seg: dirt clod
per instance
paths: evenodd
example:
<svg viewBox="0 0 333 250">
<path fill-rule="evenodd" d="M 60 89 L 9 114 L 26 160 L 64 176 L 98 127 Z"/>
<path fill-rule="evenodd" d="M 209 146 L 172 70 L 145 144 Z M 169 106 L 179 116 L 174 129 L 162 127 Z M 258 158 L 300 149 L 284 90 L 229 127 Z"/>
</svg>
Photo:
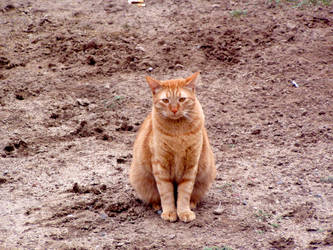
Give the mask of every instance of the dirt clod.
<svg viewBox="0 0 333 250">
<path fill-rule="evenodd" d="M 96 63 L 96 61 L 94 57 L 90 56 L 87 58 L 87 63 L 90 65 L 95 65 Z"/>
<path fill-rule="evenodd" d="M 0 56 L 0 69 L 3 68 L 5 68 L 8 64 L 9 66 L 10 60 L 5 57 Z"/>
<path fill-rule="evenodd" d="M 8 180 L 4 178 L 0 178 L 0 184 L 6 183 L 7 181 Z"/>
<path fill-rule="evenodd" d="M 251 134 L 254 135 L 259 135 L 261 133 L 261 129 L 256 129 L 252 131 Z"/>
<path fill-rule="evenodd" d="M 295 243 L 293 238 L 286 238 L 282 237 L 282 238 L 275 240 L 274 240 L 270 242 L 271 246 L 275 249 L 289 249 L 294 247 Z"/>
<path fill-rule="evenodd" d="M 81 191 L 79 187 L 78 183 L 74 183 L 72 190 L 74 193 L 81 193 Z"/>
<path fill-rule="evenodd" d="M 125 120 L 121 125 L 120 127 L 116 128 L 116 131 L 131 131 L 135 128 L 131 125 L 128 125 L 128 124 Z"/>
</svg>

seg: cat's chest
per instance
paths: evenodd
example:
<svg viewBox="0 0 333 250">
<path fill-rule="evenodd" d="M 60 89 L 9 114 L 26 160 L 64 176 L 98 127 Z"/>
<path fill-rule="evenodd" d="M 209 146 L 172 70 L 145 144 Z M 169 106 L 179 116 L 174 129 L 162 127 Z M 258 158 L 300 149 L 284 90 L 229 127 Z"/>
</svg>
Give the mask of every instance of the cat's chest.
<svg viewBox="0 0 333 250">
<path fill-rule="evenodd" d="M 153 159 L 156 161 L 161 163 L 163 168 L 168 168 L 170 176 L 173 180 L 177 181 L 181 180 L 186 171 L 186 169 L 190 169 L 192 166 L 196 166 L 198 162 L 202 148 L 202 143 L 203 139 L 201 130 L 195 134 L 171 136 L 158 134 L 153 137 L 152 149 Z"/>
<path fill-rule="evenodd" d="M 187 135 L 167 136 L 160 136 L 157 138 L 159 146 L 170 153 L 177 154 L 177 155 L 184 154 L 191 148 L 192 148 L 202 143 L 201 140 L 202 135 L 201 133 L 197 133 L 193 135 Z"/>
<path fill-rule="evenodd" d="M 199 158 L 202 147 L 203 136 L 201 131 L 197 132 L 197 133 L 189 135 L 184 135 L 172 136 L 160 135 L 154 138 L 153 149 L 153 154 L 156 158 L 163 159 L 164 162 L 169 162 L 173 166 L 177 168 L 182 168 L 182 165 L 193 165 Z"/>
</svg>

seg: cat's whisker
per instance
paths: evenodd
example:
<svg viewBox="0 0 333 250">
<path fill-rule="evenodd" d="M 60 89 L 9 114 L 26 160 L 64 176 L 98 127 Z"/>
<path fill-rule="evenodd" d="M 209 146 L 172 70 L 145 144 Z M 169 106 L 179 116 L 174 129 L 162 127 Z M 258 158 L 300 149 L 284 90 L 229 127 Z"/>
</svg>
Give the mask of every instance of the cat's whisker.
<svg viewBox="0 0 333 250">
<path fill-rule="evenodd" d="M 193 120 L 190 114 L 188 113 L 190 112 L 184 112 L 184 116 L 187 120 L 192 121 Z"/>
</svg>

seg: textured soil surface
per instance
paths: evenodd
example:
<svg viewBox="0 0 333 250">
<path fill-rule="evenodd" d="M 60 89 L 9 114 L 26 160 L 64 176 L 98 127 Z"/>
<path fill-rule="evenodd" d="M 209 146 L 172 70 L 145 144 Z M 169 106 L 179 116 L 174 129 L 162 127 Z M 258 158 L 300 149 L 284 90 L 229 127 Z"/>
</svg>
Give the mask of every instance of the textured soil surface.
<svg viewBox="0 0 333 250">
<path fill-rule="evenodd" d="M 0 248 L 105 249 L 333 249 L 333 4 L 300 4 L 296 1 L 217 1 L 146 0 L 146 7 L 131 6 L 127 1 L 49 0 L 21 1 L 0 1 Z M 138 200 L 128 180 L 128 172 L 132 156 L 132 147 L 138 127 L 151 109 L 151 94 L 144 78 L 147 74 L 161 80 L 188 76 L 197 70 L 201 70 L 201 85 L 196 89 L 206 116 L 206 125 L 216 158 L 218 176 L 210 192 L 196 209 L 197 219 L 190 223 L 177 222 L 173 223 L 164 222 L 154 210 Z"/>
</svg>

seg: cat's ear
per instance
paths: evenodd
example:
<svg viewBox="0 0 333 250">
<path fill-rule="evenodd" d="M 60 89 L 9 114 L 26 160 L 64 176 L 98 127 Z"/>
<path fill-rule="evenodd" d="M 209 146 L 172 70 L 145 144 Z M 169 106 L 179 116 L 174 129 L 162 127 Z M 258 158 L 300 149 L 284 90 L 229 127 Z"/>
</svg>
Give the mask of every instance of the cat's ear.
<svg viewBox="0 0 333 250">
<path fill-rule="evenodd" d="M 192 89 L 193 93 L 194 91 L 199 78 L 200 72 L 197 72 L 195 73 L 189 77 L 185 79 L 185 86 L 191 89 Z"/>
<path fill-rule="evenodd" d="M 160 81 L 156 80 L 149 76 L 146 76 L 146 80 L 149 85 L 151 89 L 153 94 L 155 95 L 158 90 L 159 88 L 160 90 L 161 86 Z"/>
</svg>

